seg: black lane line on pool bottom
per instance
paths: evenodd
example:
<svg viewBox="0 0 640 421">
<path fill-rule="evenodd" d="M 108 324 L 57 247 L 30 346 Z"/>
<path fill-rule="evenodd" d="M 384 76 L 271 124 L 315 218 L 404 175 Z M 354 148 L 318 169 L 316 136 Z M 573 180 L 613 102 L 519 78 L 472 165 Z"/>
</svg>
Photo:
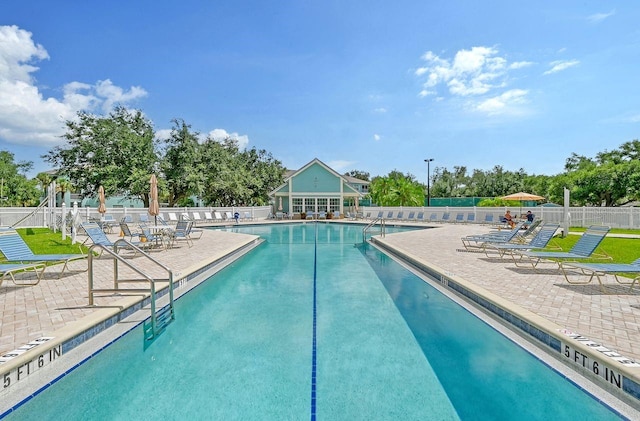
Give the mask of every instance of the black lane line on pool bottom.
<svg viewBox="0 0 640 421">
<path fill-rule="evenodd" d="M 311 421 L 316 421 L 316 365 L 317 361 L 316 344 L 317 309 L 316 291 L 317 269 L 317 232 L 318 228 L 316 223 L 315 225 L 314 240 L 314 259 L 313 282 L 313 310 L 312 333 L 312 362 L 311 385 Z"/>
</svg>

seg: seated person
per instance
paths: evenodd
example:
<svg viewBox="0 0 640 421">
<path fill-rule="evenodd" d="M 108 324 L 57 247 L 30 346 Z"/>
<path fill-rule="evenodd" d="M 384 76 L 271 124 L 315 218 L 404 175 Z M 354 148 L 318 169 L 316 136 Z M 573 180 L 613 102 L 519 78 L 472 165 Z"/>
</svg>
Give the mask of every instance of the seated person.
<svg viewBox="0 0 640 421">
<path fill-rule="evenodd" d="M 533 221 L 535 216 L 531 211 L 527 211 L 526 218 L 528 223 L 534 222 Z"/>
<path fill-rule="evenodd" d="M 514 228 L 516 224 L 515 223 L 510 212 L 510 210 L 507 210 L 506 213 L 503 218 L 504 222 L 508 224 L 511 227 L 509 228 Z"/>
</svg>

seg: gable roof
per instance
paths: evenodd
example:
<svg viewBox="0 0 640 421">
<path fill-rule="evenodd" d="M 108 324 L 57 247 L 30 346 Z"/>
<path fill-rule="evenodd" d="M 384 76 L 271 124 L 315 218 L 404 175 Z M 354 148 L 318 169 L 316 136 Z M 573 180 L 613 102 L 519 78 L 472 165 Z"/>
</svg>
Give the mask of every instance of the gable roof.
<svg viewBox="0 0 640 421">
<path fill-rule="evenodd" d="M 350 185 L 349 186 L 350 181 L 344 176 L 340 174 L 324 163 L 315 157 L 314 159 L 309 162 L 299 169 L 294 171 L 288 170 L 285 174 L 285 182 L 269 193 L 269 196 L 274 196 L 277 192 L 285 187 L 289 183 L 290 179 L 303 172 L 310 167 L 315 164 L 317 164 L 321 166 L 330 173 L 340 179 L 345 183 L 345 187 L 349 189 L 354 193 L 360 195 L 362 194 Z"/>
</svg>

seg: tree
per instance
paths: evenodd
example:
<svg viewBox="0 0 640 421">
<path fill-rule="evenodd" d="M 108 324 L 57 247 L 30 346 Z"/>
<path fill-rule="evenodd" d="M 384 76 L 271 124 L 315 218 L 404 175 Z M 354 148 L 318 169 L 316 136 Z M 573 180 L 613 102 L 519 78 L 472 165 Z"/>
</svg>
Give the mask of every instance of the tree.
<svg viewBox="0 0 640 421">
<path fill-rule="evenodd" d="M 24 174 L 32 168 L 33 162 L 14 162 L 14 154 L 8 151 L 0 151 L 0 206 L 32 206 L 37 204 L 40 195 L 36 187 L 38 181 L 34 180 L 28 180 Z"/>
<path fill-rule="evenodd" d="M 370 185 L 370 194 L 373 202 L 381 206 L 421 206 L 424 202 L 425 192 L 424 185 L 415 180 L 414 176 L 410 174 L 405 175 L 395 169 L 385 177 L 374 177 Z"/>
<path fill-rule="evenodd" d="M 345 176 L 348 176 L 356 178 L 365 181 L 370 181 L 370 176 L 369 172 L 362 171 L 358 170 L 353 170 L 348 172 L 344 173 Z"/>
<path fill-rule="evenodd" d="M 159 162 L 152 124 L 140 111 L 131 111 L 118 106 L 107 116 L 97 116 L 79 111 L 77 120 L 66 121 L 67 132 L 62 136 L 68 141 L 66 145 L 56 147 L 42 157 L 58 168 L 59 174 L 68 177 L 72 184 L 86 195 L 95 195 L 99 185 L 103 185 L 107 195 L 119 194 L 132 198 L 140 198 L 148 207 L 149 176 L 158 170 Z"/>
<path fill-rule="evenodd" d="M 229 138 L 221 141 L 207 138 L 201 148 L 206 177 L 203 198 L 207 204 L 212 206 L 259 205 L 267 204 L 269 199 L 268 193 L 283 183 L 285 170 L 280 161 L 274 159 L 271 154 L 263 150 L 252 149 L 240 152 L 237 141 Z"/>
<path fill-rule="evenodd" d="M 166 182 L 169 206 L 188 203 L 188 198 L 192 195 L 201 196 L 204 190 L 205 174 L 205 168 L 201 158 L 200 145 L 198 141 L 199 133 L 190 131 L 191 126 L 186 124 L 181 118 L 172 120 L 174 125 L 167 143 L 168 145 L 162 163 L 162 169 Z"/>
</svg>

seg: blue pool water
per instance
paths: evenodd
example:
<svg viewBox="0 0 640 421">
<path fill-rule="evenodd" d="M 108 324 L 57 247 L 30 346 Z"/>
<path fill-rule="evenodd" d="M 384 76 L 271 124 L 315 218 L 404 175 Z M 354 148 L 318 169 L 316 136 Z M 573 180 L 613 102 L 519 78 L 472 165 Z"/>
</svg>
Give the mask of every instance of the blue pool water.
<svg viewBox="0 0 640 421">
<path fill-rule="evenodd" d="M 268 241 L 177 301 L 176 320 L 150 346 L 144 342 L 141 326 L 119 340 L 9 415 L 9 419 L 249 419 L 408 420 L 443 419 L 484 420 L 575 419 L 584 415 L 592 419 L 617 419 L 615 414 L 439 292 L 374 248 L 362 245 L 362 227 L 329 223 L 307 223 L 233 228 L 241 231 L 260 235 Z"/>
</svg>

